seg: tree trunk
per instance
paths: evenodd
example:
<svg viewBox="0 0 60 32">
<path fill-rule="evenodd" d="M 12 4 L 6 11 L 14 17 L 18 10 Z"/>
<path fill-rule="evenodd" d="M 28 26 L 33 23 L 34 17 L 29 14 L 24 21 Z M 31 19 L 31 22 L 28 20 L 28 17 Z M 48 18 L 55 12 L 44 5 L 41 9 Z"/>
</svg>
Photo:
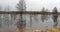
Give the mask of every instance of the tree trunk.
<svg viewBox="0 0 60 32">
<path fill-rule="evenodd" d="M 54 23 L 54 27 L 57 27 L 58 23 L 57 19 L 58 17 L 59 16 L 54 16 L 54 20 L 53 18 Z"/>
</svg>

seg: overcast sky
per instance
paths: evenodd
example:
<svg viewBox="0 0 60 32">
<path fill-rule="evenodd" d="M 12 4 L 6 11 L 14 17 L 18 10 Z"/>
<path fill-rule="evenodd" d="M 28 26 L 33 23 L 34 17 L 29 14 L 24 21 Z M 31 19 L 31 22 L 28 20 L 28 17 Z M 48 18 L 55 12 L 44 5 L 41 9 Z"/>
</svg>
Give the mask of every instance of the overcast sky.
<svg viewBox="0 0 60 32">
<path fill-rule="evenodd" d="M 30 10 L 39 11 L 44 7 L 47 9 L 51 10 L 50 11 L 56 6 L 58 9 L 59 11 L 60 9 L 60 0 L 25 0 L 26 2 L 27 10 L 30 11 Z M 9 4 L 12 8 L 12 10 L 16 10 L 15 6 L 16 8 L 17 5 L 16 4 L 20 1 L 18 0 L 0 0 L 0 4 L 3 4 L 1 5 L 5 6 Z"/>
</svg>

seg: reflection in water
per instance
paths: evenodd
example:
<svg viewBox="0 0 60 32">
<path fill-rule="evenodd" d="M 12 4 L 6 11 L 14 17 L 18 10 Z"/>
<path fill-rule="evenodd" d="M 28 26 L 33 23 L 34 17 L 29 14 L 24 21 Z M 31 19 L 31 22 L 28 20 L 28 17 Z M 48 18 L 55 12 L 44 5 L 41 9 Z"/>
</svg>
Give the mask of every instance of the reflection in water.
<svg viewBox="0 0 60 32">
<path fill-rule="evenodd" d="M 37 18 L 36 19 L 34 18 L 35 17 L 35 15 L 34 16 L 32 16 L 32 25 L 30 26 L 30 23 L 31 21 L 30 21 L 30 15 L 23 15 L 23 20 L 26 20 L 26 26 L 25 29 L 33 29 L 36 30 L 36 29 L 41 29 L 41 30 L 44 30 L 49 28 L 53 28 L 54 23 L 52 19 L 52 15 L 49 15 L 48 18 L 47 18 L 48 20 L 44 20 L 44 22 L 42 22 L 42 20 L 41 20 L 41 15 L 36 15 Z M 12 18 L 10 14 L 0 14 L 0 26 L 1 28 L 0 29 L 3 28 L 3 29 L 7 29 L 8 27 L 9 29 L 11 28 L 17 30 L 18 29 L 16 23 L 19 21 L 19 18 L 20 17 L 18 13 L 17 15 L 13 15 L 13 17 Z M 60 23 L 60 16 L 58 16 L 58 26 L 60 26 L 59 23 Z M 16 17 L 16 19 L 13 18 Z M 37 21 L 36 19 L 38 19 Z M 27 16 L 25 17 L 25 16 Z M 13 23 L 11 24 L 11 23 Z M 14 26 L 16 26 L 14 27 Z M 35 20 L 36 20 L 36 21 Z"/>
</svg>

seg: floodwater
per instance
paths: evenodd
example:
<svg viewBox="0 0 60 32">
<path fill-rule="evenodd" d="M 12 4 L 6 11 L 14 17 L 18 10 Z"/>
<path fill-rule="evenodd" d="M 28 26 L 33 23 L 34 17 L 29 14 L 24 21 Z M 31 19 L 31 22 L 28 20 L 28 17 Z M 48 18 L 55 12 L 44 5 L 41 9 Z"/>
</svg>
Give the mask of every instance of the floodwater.
<svg viewBox="0 0 60 32">
<path fill-rule="evenodd" d="M 26 26 L 25 29 L 30 30 L 33 29 L 33 30 L 45 30 L 49 28 L 53 28 L 54 23 L 52 19 L 52 16 L 51 15 L 48 16 L 48 18 L 47 18 L 48 20 L 44 20 L 44 22 L 42 22 L 41 17 L 40 17 L 41 15 L 37 15 L 37 16 L 32 15 L 32 18 L 30 19 L 30 15 L 23 15 L 23 20 L 26 20 Z M 19 29 L 18 29 L 16 24 L 19 18 L 19 16 L 17 16 L 17 18 L 14 20 L 14 17 L 10 19 L 12 19 L 12 24 L 10 23 L 9 28 L 8 25 L 7 26 L 3 22 L 2 27 L 0 28 L 0 32 L 19 32 Z M 60 23 L 60 16 L 58 17 L 58 26 L 60 26 L 59 22 Z M 5 18 L 6 19 L 6 18 Z M 31 20 L 32 19 L 32 20 Z"/>
</svg>

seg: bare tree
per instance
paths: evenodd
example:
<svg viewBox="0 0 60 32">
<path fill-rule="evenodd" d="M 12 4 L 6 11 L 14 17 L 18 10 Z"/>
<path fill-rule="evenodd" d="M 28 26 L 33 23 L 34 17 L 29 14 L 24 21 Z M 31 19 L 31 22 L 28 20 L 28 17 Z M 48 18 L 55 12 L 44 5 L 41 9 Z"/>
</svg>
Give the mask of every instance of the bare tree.
<svg viewBox="0 0 60 32">
<path fill-rule="evenodd" d="M 30 15 L 30 29 L 32 26 L 32 15 Z"/>
<path fill-rule="evenodd" d="M 2 26 L 2 18 L 0 13 L 0 29 Z"/>
<path fill-rule="evenodd" d="M 4 11 L 11 11 L 11 7 L 9 5 L 5 7 Z"/>
<path fill-rule="evenodd" d="M 2 11 L 2 6 L 0 4 L 0 11 Z"/>
<path fill-rule="evenodd" d="M 1 15 L 3 14 L 0 14 L 0 29 L 2 26 L 2 18 Z M 2 6 L 0 4 L 0 11 L 2 11 Z"/>
<path fill-rule="evenodd" d="M 57 22 L 58 15 L 53 15 L 52 20 L 53 18 L 54 23 L 54 27 L 56 27 L 58 24 L 58 20 Z M 53 12 L 55 14 L 59 13 L 56 11 L 58 11 L 56 7 L 54 7 Z"/>
<path fill-rule="evenodd" d="M 10 14 L 3 14 L 4 18 L 5 17 L 3 22 L 6 23 L 3 25 L 7 25 L 9 27 L 11 21 L 10 18 Z M 11 7 L 9 5 L 5 7 L 4 11 L 6 12 L 9 11 L 7 12 L 11 11 Z"/>
</svg>

